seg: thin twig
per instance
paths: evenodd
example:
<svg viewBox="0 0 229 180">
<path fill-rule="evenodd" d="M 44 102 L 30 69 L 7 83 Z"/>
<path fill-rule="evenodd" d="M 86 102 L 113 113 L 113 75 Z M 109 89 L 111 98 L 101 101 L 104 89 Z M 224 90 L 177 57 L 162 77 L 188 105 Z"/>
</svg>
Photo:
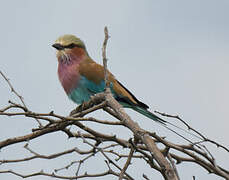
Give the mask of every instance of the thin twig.
<svg viewBox="0 0 229 180">
<path fill-rule="evenodd" d="M 145 180 L 151 180 L 144 174 L 143 173 L 143 178 L 147 179 Z"/>
<path fill-rule="evenodd" d="M 176 174 L 178 180 L 180 180 L 180 178 L 176 167 L 175 163 L 170 154 L 171 153 L 167 153 L 167 156 Z"/>
<path fill-rule="evenodd" d="M 107 43 L 109 38 L 108 29 L 107 27 L 104 28 L 105 38 L 103 43 L 102 52 L 103 61 L 104 71 L 104 78 L 106 86 L 107 89 L 109 86 L 108 77 L 107 62 L 106 51 Z"/>
<path fill-rule="evenodd" d="M 186 126 L 188 130 L 191 130 L 200 136 L 203 140 L 203 141 L 208 142 L 209 142 L 216 145 L 217 147 L 221 147 L 222 148 L 228 152 L 229 152 L 229 149 L 226 147 L 214 141 L 207 138 L 201 133 L 195 129 L 190 126 L 190 125 L 177 115 L 172 115 L 165 113 L 160 112 L 158 111 L 154 111 L 154 112 L 159 114 L 163 116 L 177 119 L 181 122 Z"/>
<path fill-rule="evenodd" d="M 96 149 L 101 152 L 101 153 L 108 161 L 108 162 L 112 164 L 121 171 L 122 169 L 112 160 L 107 156 L 103 149 L 98 147 L 94 145 L 88 141 L 82 136 L 83 142 Z M 124 172 L 124 173 L 129 179 L 133 180 L 133 179 L 128 173 Z"/>
<path fill-rule="evenodd" d="M 24 101 L 24 98 L 18 93 L 10 82 L 10 80 L 3 74 L 1 70 L 0 71 L 1 76 L 5 79 L 9 86 L 11 90 L 11 92 L 12 92 L 18 97 L 23 105 L 25 112 L 29 110 L 28 109 Z M 35 119 L 39 125 L 39 127 L 42 127 L 43 126 L 41 122 L 37 119 L 35 117 Z"/>
<path fill-rule="evenodd" d="M 129 155 L 127 160 L 122 170 L 121 171 L 120 175 L 119 180 L 122 180 L 125 172 L 130 164 L 132 157 L 133 157 L 134 149 L 135 148 L 131 147 Z"/>
<path fill-rule="evenodd" d="M 10 80 L 3 74 L 1 70 L 0 69 L 0 73 L 4 79 L 5 79 L 9 86 L 11 90 L 11 92 L 13 92 L 20 100 L 25 108 L 27 108 L 24 101 L 22 96 L 20 95 L 19 94 L 14 88 L 10 82 Z"/>
</svg>

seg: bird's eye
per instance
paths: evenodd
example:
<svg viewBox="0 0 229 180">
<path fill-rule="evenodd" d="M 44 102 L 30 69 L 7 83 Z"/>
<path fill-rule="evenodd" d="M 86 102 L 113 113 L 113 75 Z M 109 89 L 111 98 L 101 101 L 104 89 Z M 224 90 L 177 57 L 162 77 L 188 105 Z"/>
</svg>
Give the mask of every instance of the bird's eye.
<svg viewBox="0 0 229 180">
<path fill-rule="evenodd" d="M 71 49 L 77 46 L 73 43 L 70 44 L 63 47 L 66 48 L 67 48 Z"/>
</svg>

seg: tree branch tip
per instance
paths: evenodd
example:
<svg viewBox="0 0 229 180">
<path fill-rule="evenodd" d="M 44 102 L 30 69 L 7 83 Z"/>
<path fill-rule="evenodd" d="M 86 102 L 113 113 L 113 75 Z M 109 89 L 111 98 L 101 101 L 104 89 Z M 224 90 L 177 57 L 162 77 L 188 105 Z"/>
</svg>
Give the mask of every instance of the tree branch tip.
<svg viewBox="0 0 229 180">
<path fill-rule="evenodd" d="M 108 164 L 108 161 L 106 160 L 103 161 L 107 164 Z"/>
<path fill-rule="evenodd" d="M 170 148 L 171 147 L 165 147 L 163 151 L 164 156 L 168 156 L 168 155 Z"/>
<path fill-rule="evenodd" d="M 22 147 L 27 148 L 28 148 L 28 145 L 30 144 L 27 143 Z"/>
<path fill-rule="evenodd" d="M 121 158 L 122 157 L 119 157 L 115 158 L 115 161 L 118 162 Z"/>
<path fill-rule="evenodd" d="M 32 132 L 35 132 L 41 129 L 40 127 L 38 128 L 32 128 Z"/>
</svg>

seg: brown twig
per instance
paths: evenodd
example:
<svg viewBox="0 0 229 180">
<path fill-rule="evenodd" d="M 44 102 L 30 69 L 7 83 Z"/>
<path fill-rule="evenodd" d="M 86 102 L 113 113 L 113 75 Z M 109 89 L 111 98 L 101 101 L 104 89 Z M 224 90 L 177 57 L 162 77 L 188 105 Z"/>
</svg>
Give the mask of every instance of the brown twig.
<svg viewBox="0 0 229 180">
<path fill-rule="evenodd" d="M 25 175 L 16 172 L 11 170 L 7 170 L 3 171 L 0 171 L 0 175 L 2 173 L 7 174 L 5 173 L 13 174 L 22 178 L 26 178 L 38 176 L 44 176 L 51 177 L 59 179 L 64 179 L 68 180 L 77 179 L 86 178 L 99 177 L 103 177 L 111 174 L 117 176 L 119 176 L 119 174 L 118 174 L 113 171 L 111 171 L 109 170 L 102 173 L 92 174 L 88 174 L 86 171 L 83 175 L 75 176 L 61 176 L 54 173 L 46 173 L 42 170 L 39 172 L 29 174 Z"/>
<path fill-rule="evenodd" d="M 24 101 L 24 99 L 14 88 L 10 82 L 10 80 L 3 74 L 1 70 L 0 71 L 1 76 L 5 79 L 11 90 L 11 92 L 13 92 L 20 100 L 23 105 L 23 108 L 26 113 L 28 111 L 28 109 Z M 39 125 L 39 127 L 42 127 L 43 126 L 41 122 L 37 119 L 35 117 L 35 119 Z"/>
<path fill-rule="evenodd" d="M 180 180 L 180 178 L 176 167 L 175 163 L 170 154 L 171 153 L 167 153 L 167 156 L 175 172 L 178 179 L 179 180 Z"/>
<path fill-rule="evenodd" d="M 187 128 L 187 129 L 192 131 L 199 135 L 203 140 L 203 141 L 208 142 L 209 142 L 216 145 L 217 147 L 221 147 L 222 148 L 226 151 L 229 152 L 229 149 L 226 147 L 214 141 L 207 138 L 201 133 L 195 129 L 190 126 L 190 125 L 177 115 L 172 115 L 165 113 L 160 112 L 158 111 L 154 111 L 154 112 L 159 114 L 163 116 L 177 119 L 184 124 Z"/>
<path fill-rule="evenodd" d="M 104 71 L 104 77 L 106 88 L 110 87 L 109 86 L 108 78 L 107 63 L 106 51 L 107 43 L 109 38 L 108 29 L 106 26 L 104 29 L 105 38 L 103 43 L 102 52 L 103 61 Z"/>
<path fill-rule="evenodd" d="M 131 162 L 132 156 L 133 158 L 134 151 L 133 147 L 131 147 L 129 155 L 127 160 L 122 170 L 121 171 L 119 178 L 119 180 L 122 180 L 125 172 L 126 172 L 127 169 Z"/>
<path fill-rule="evenodd" d="M 151 180 L 144 174 L 143 173 L 143 178 L 147 179 L 145 180 Z"/>
<path fill-rule="evenodd" d="M 24 101 L 22 96 L 20 95 L 19 95 L 10 82 L 10 80 L 3 74 L 1 70 L 0 71 L 1 76 L 5 79 L 9 86 L 11 90 L 11 92 L 13 92 L 20 100 L 25 108 L 27 109 L 27 108 Z"/>
<path fill-rule="evenodd" d="M 108 161 L 110 163 L 120 170 L 121 172 L 122 169 L 113 161 L 107 156 L 102 148 L 99 148 L 88 141 L 82 136 L 83 142 L 96 149 L 100 152 L 101 152 L 101 153 Z M 129 179 L 133 180 L 133 179 L 128 173 L 124 172 L 123 172 Z"/>
</svg>

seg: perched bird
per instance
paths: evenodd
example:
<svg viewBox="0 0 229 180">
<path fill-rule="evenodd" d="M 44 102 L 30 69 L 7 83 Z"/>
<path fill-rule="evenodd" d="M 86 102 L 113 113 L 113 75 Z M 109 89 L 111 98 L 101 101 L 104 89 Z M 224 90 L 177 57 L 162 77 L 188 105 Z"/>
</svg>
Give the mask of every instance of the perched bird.
<svg viewBox="0 0 229 180">
<path fill-rule="evenodd" d="M 88 101 L 92 95 L 104 91 L 105 87 L 104 74 L 104 67 L 92 60 L 87 51 L 84 43 L 78 38 L 76 36 L 67 34 L 62 36 L 58 38 L 52 46 L 57 49 L 58 67 L 58 73 L 59 79 L 66 93 L 71 100 L 78 104 Z M 167 121 L 165 121 L 146 109 L 150 108 L 147 105 L 140 101 L 126 88 L 114 77 L 115 76 L 108 71 L 108 79 L 110 83 L 110 87 L 114 98 L 125 108 L 130 108 L 144 115 L 153 120 L 164 124 Z"/>
</svg>

